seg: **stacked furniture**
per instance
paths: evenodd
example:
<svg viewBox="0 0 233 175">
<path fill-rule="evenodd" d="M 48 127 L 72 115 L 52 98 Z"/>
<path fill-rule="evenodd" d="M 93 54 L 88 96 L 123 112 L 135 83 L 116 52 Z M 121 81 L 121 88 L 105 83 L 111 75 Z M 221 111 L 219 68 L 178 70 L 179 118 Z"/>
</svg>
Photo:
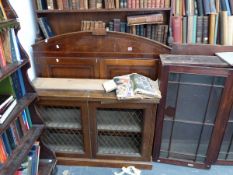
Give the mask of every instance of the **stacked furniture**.
<svg viewBox="0 0 233 175">
<path fill-rule="evenodd" d="M 34 107 L 37 96 L 34 90 L 29 81 L 27 73 L 28 68 L 30 68 L 30 64 L 29 59 L 26 53 L 23 49 L 19 42 L 19 49 L 22 60 L 14 61 L 0 68 L 0 74 L 1 92 L 6 85 L 7 87 L 5 79 L 9 79 L 15 74 L 20 72 L 22 74 L 22 78 L 21 83 L 24 83 L 26 93 L 21 97 L 16 94 L 17 98 L 17 104 L 7 117 L 5 121 L 0 125 L 0 134 L 2 140 L 2 134 L 5 133 L 18 118 L 22 117 L 21 114 L 27 107 L 29 110 L 32 122 L 32 126 L 23 136 L 20 141 L 7 158 L 7 160 L 1 165 L 0 170 L 0 174 L 5 175 L 13 175 L 17 170 L 23 162 L 27 156 L 32 146 L 39 138 L 44 129 L 44 125 L 39 115 L 35 111 Z M 49 149 L 40 141 L 41 150 L 40 152 L 39 175 L 47 175 L 51 174 L 56 164 L 56 159 L 54 153 Z M 1 3 L 6 13 L 7 20 L 0 21 L 0 26 L 1 32 L 5 32 L 13 28 L 16 35 L 20 27 L 17 21 L 17 16 L 7 0 L 2 0 Z M 15 81 L 14 81 L 10 88 L 13 89 Z M 3 48 L 5 52 L 6 52 L 7 48 Z M 14 58 L 6 58 L 9 60 Z M 3 146 L 1 143 L 1 149 Z M 3 59 L 2 56 L 1 54 L 1 59 Z M 12 53 L 7 53 L 9 55 Z M 21 92 L 16 92 L 17 93 Z"/>
</svg>

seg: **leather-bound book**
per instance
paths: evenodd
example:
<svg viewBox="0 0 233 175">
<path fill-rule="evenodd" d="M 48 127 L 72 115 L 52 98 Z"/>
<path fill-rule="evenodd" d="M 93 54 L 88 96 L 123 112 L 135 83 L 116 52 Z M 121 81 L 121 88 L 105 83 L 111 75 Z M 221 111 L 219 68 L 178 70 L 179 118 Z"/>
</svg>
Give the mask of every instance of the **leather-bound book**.
<svg viewBox="0 0 233 175">
<path fill-rule="evenodd" d="M 185 3 L 186 15 L 189 16 L 193 16 L 194 14 L 194 8 L 195 10 L 194 4 L 194 0 L 186 0 Z"/>
<path fill-rule="evenodd" d="M 152 0 L 147 0 L 147 8 L 151 8 L 152 6 L 151 7 L 152 3 Z M 163 0 L 161 0 L 161 1 L 162 1 Z"/>
<path fill-rule="evenodd" d="M 152 26 L 153 25 L 149 24 L 147 25 L 146 26 L 146 37 L 150 39 L 151 39 L 152 36 L 151 35 Z"/>
<path fill-rule="evenodd" d="M 204 9 L 205 15 L 207 15 L 211 13 L 210 8 L 210 0 L 206 0 L 202 1 L 204 2 Z"/>
<path fill-rule="evenodd" d="M 140 6 L 140 8 L 144 8 L 144 1 L 143 0 L 139 0 Z"/>
<path fill-rule="evenodd" d="M 54 10 L 55 8 L 54 4 L 54 0 L 47 0 L 47 6 L 48 10 Z"/>
<path fill-rule="evenodd" d="M 193 33 L 194 31 L 193 30 L 194 16 L 188 16 L 187 19 L 188 17 L 187 31 L 187 43 L 193 43 Z"/>
<path fill-rule="evenodd" d="M 151 28 L 151 39 L 154 40 L 155 40 L 156 34 L 156 25 L 152 25 Z"/>
<path fill-rule="evenodd" d="M 163 29 L 164 33 L 163 38 L 163 43 L 166 44 L 167 43 L 168 33 L 168 25 L 164 25 L 164 31 Z"/>
<path fill-rule="evenodd" d="M 187 17 L 183 17 L 182 26 L 182 43 L 187 43 Z"/>
<path fill-rule="evenodd" d="M 204 14 L 203 4 L 203 0 L 197 0 L 197 4 L 198 14 L 199 16 L 203 16 Z"/>
<path fill-rule="evenodd" d="M 144 8 L 148 8 L 147 3 L 148 0 L 144 0 Z"/>
<path fill-rule="evenodd" d="M 228 23 L 228 18 L 227 11 L 221 11 L 220 14 L 220 31 L 221 35 L 220 36 L 221 40 L 221 44 L 223 45 L 227 45 L 227 39 L 228 41 L 227 36 L 228 38 L 227 34 L 228 35 L 227 33 L 228 25 L 227 21 Z"/>
<path fill-rule="evenodd" d="M 219 35 L 220 37 L 219 33 L 220 35 L 219 28 L 219 15 L 217 12 L 215 20 L 215 30 L 214 43 L 215 44 L 219 43 Z"/>
<path fill-rule="evenodd" d="M 160 8 L 160 0 L 155 0 L 155 8 Z"/>
<path fill-rule="evenodd" d="M 96 9 L 96 0 L 88 0 L 88 8 L 91 9 Z M 85 9 L 86 9 L 86 8 L 85 7 Z"/>
<path fill-rule="evenodd" d="M 84 9 L 84 0 L 80 0 L 80 8 L 81 10 Z"/>
<path fill-rule="evenodd" d="M 228 16 L 228 36 L 227 39 L 228 37 L 227 45 L 233 45 L 233 16 Z"/>
<path fill-rule="evenodd" d="M 136 2 L 136 8 L 140 8 L 140 0 L 135 0 Z"/>
<path fill-rule="evenodd" d="M 171 1 L 169 0 L 165 0 L 165 5 L 164 3 L 165 7 L 164 5 L 165 8 L 170 8 L 171 4 Z M 157 1 L 158 0 L 156 0 L 156 1 Z"/>
<path fill-rule="evenodd" d="M 181 7 L 182 0 L 176 0 L 175 3 L 175 14 L 174 12 L 175 16 L 181 16 L 180 5 Z"/>
<path fill-rule="evenodd" d="M 202 44 L 203 32 L 203 16 L 197 16 L 197 28 L 196 43 L 200 44 L 201 42 Z"/>
<path fill-rule="evenodd" d="M 96 8 L 98 9 L 102 9 L 103 7 L 103 5 L 102 0 L 96 0 Z"/>
<path fill-rule="evenodd" d="M 193 17 L 193 23 L 192 28 L 193 26 L 192 39 L 192 43 L 195 44 L 196 43 L 196 39 L 197 27 L 197 17 L 195 14 Z"/>
<path fill-rule="evenodd" d="M 208 44 L 209 40 L 209 33 L 208 35 L 209 31 L 208 33 L 209 29 L 209 17 L 207 16 L 203 16 L 203 36 L 202 34 L 203 38 L 202 41 L 204 44 Z"/>
<path fill-rule="evenodd" d="M 120 19 L 113 19 L 114 31 L 120 32 Z"/>
<path fill-rule="evenodd" d="M 128 8 L 132 8 L 132 0 L 127 0 L 128 6 Z"/>
<path fill-rule="evenodd" d="M 128 25 L 135 25 L 146 24 L 159 23 L 163 23 L 164 19 L 162 18 L 164 17 L 163 14 L 151 14 L 147 15 L 143 15 L 131 16 L 127 16 L 127 19 Z"/>
<path fill-rule="evenodd" d="M 215 29 L 216 15 L 217 14 L 210 14 L 209 17 L 209 44 L 214 44 Z"/>
<path fill-rule="evenodd" d="M 216 12 L 217 13 L 221 12 L 220 11 L 220 0 L 215 0 Z"/>
<path fill-rule="evenodd" d="M 173 37 L 173 41 L 176 43 L 182 43 L 182 17 L 180 16 L 173 16 L 172 19 L 172 25 Z"/>
<path fill-rule="evenodd" d="M 132 7 L 133 9 L 136 8 L 136 0 L 132 0 Z"/>
<path fill-rule="evenodd" d="M 229 0 L 230 7 L 231 11 L 231 14 L 233 14 L 233 0 Z"/>
<path fill-rule="evenodd" d="M 59 10 L 63 10 L 64 8 L 63 4 L 63 0 L 57 0 L 57 5 Z"/>
<path fill-rule="evenodd" d="M 90 8 L 88 5 L 88 0 L 84 0 L 84 9 L 86 9 Z M 92 2 L 93 6 L 94 4 L 95 3 L 97 2 L 95 0 L 92 1 L 95 1 L 95 2 Z M 96 4 L 95 5 L 95 6 L 94 9 L 96 6 Z"/>
<path fill-rule="evenodd" d="M 164 8 L 165 4 L 165 0 L 160 0 L 160 7 L 163 8 Z"/>
</svg>

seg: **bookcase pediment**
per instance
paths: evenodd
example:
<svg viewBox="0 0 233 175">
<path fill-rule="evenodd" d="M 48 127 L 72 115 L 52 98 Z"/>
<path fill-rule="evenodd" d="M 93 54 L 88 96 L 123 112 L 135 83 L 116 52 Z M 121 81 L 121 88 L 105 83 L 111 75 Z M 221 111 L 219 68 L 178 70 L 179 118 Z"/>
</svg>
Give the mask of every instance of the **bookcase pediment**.
<svg viewBox="0 0 233 175">
<path fill-rule="evenodd" d="M 105 35 L 94 35 L 90 32 L 73 32 L 75 33 L 70 33 L 53 37 L 47 40 L 39 42 L 33 46 L 35 53 L 42 52 L 48 52 L 52 53 L 53 52 L 65 54 L 78 53 L 90 53 L 98 55 L 99 54 L 104 55 L 115 54 L 115 56 L 120 55 L 118 54 L 125 55 L 129 55 L 132 57 L 137 57 L 138 53 L 140 56 L 144 55 L 144 57 L 150 57 L 158 58 L 159 54 L 164 53 L 169 53 L 171 49 L 168 47 L 160 43 L 141 37 L 129 34 L 113 32 L 109 32 Z"/>
</svg>

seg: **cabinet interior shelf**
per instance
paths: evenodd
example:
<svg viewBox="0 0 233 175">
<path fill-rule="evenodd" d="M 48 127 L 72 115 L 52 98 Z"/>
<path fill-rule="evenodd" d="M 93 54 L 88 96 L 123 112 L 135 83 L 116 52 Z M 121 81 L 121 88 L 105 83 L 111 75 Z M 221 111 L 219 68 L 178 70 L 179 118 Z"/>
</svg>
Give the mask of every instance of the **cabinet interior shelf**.
<svg viewBox="0 0 233 175">
<path fill-rule="evenodd" d="M 63 123 L 59 122 L 61 123 L 57 122 L 46 122 L 46 127 L 53 129 L 68 129 L 75 130 L 79 130 L 83 129 L 81 128 L 81 124 L 77 123 Z"/>
<path fill-rule="evenodd" d="M 37 14 L 56 13 L 91 13 L 95 12 L 93 13 L 100 12 L 143 12 L 147 11 L 145 12 L 163 11 L 170 11 L 171 8 L 140 8 L 136 9 L 130 8 L 120 8 L 118 9 L 92 9 L 76 10 L 56 10 L 58 9 L 54 10 L 37 10 L 36 12 Z"/>
<path fill-rule="evenodd" d="M 30 61 L 28 60 L 23 60 L 20 62 L 15 62 L 7 65 L 3 68 L 0 69 L 0 81 L 2 80 L 16 71 L 20 68 L 25 65 Z"/>
<path fill-rule="evenodd" d="M 27 93 L 24 97 L 17 101 L 17 103 L 13 110 L 9 115 L 6 120 L 5 120 L 3 124 L 0 124 L 0 135 L 8 126 L 19 114 L 21 112 L 37 97 L 36 93 Z"/>
<path fill-rule="evenodd" d="M 51 174 L 55 166 L 57 161 L 53 159 L 40 159 L 38 171 L 38 175 L 46 175 Z"/>
<path fill-rule="evenodd" d="M 13 153 L 9 159 L 0 171 L 0 174 L 14 174 L 14 173 L 20 165 L 27 155 L 35 141 L 39 138 L 44 127 L 43 125 L 34 125 L 28 132 L 26 136 L 25 135 L 22 141 L 13 152 Z"/>
</svg>

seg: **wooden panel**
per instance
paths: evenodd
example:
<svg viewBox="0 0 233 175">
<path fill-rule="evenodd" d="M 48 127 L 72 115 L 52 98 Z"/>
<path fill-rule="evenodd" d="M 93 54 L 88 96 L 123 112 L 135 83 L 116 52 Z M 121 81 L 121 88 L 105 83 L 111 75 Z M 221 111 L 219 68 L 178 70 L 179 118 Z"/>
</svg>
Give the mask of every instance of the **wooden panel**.
<svg viewBox="0 0 233 175">
<path fill-rule="evenodd" d="M 63 57 L 47 57 L 45 58 L 40 58 L 36 59 L 37 65 L 37 72 L 38 76 L 47 77 L 58 78 L 56 77 L 63 78 L 98 78 L 99 76 L 99 64 L 97 59 L 91 58 L 87 58 L 83 59 L 83 58 Z"/>
<path fill-rule="evenodd" d="M 105 59 L 100 61 L 100 78 L 110 79 L 116 76 L 133 73 L 138 73 L 151 78 L 155 80 L 156 78 L 157 80 L 157 76 L 159 61 L 155 59 L 146 60 L 138 59 Z"/>
</svg>

